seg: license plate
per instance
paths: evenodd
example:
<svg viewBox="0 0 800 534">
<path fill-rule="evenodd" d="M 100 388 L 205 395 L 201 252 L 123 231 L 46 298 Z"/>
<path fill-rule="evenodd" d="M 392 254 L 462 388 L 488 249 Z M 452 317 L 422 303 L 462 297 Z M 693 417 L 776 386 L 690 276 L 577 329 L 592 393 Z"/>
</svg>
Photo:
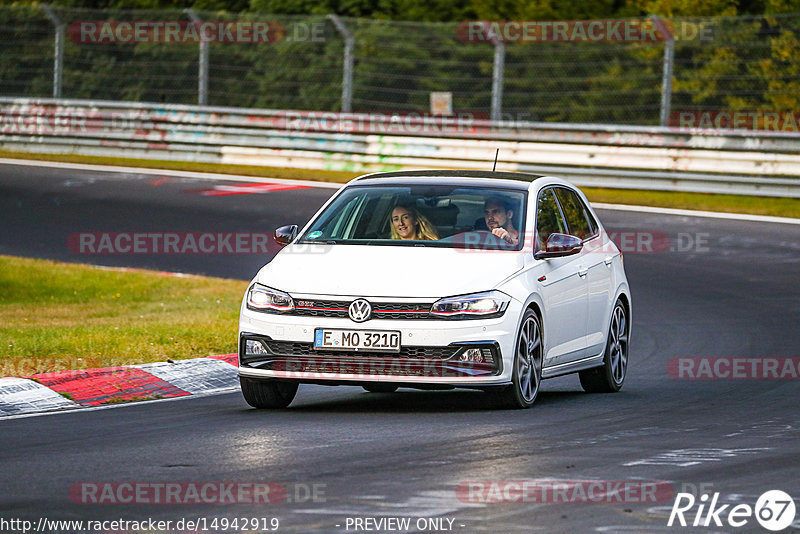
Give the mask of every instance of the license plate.
<svg viewBox="0 0 800 534">
<path fill-rule="evenodd" d="M 400 352 L 400 331 L 342 330 L 338 329 L 315 329 L 314 349 L 353 351 L 369 351 Z"/>
</svg>

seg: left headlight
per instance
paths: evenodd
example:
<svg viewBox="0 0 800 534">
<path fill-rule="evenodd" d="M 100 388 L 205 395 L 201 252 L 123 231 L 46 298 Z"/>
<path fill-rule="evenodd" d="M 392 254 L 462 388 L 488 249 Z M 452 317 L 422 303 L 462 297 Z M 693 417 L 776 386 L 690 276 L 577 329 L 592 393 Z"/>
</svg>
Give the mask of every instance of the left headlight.
<svg viewBox="0 0 800 534">
<path fill-rule="evenodd" d="M 247 297 L 247 308 L 251 310 L 270 313 L 282 313 L 289 312 L 294 310 L 294 305 L 292 297 L 287 293 L 256 283 L 251 286 L 248 290 Z"/>
<path fill-rule="evenodd" d="M 510 296 L 497 290 L 440 299 L 432 305 L 431 314 L 438 317 L 456 319 L 482 319 L 502 316 L 511 300 Z"/>
</svg>

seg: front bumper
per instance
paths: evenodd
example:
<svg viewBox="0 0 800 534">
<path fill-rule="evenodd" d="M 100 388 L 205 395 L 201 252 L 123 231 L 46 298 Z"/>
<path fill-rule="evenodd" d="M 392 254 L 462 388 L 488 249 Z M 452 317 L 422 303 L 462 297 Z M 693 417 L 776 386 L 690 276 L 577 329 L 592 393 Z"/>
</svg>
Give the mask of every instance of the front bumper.
<svg viewBox="0 0 800 534">
<path fill-rule="evenodd" d="M 363 323 L 354 323 L 348 319 L 272 315 L 243 309 L 240 320 L 239 351 L 239 374 L 246 377 L 296 380 L 300 382 L 335 384 L 354 384 L 370 382 L 388 382 L 400 384 L 476 387 L 510 384 L 514 342 L 519 312 L 513 301 L 502 317 L 482 320 L 455 321 L 433 320 L 425 321 L 413 320 L 373 320 Z M 384 353 L 316 350 L 312 347 L 316 328 L 340 328 L 374 330 L 395 330 L 401 332 L 401 353 Z M 478 349 L 485 361 L 461 360 L 467 349 Z M 247 340 L 255 341 L 262 349 L 247 351 Z"/>
</svg>

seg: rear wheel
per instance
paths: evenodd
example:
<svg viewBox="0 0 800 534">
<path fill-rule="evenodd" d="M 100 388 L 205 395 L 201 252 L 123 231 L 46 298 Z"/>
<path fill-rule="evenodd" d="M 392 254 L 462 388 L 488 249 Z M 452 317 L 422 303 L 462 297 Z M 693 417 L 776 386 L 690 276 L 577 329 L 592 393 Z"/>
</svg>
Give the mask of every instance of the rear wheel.
<svg viewBox="0 0 800 534">
<path fill-rule="evenodd" d="M 295 397 L 298 387 L 298 383 L 285 381 L 273 380 L 259 380 L 246 377 L 240 377 L 240 383 L 243 395 L 247 403 L 254 408 L 265 409 L 278 409 L 287 407 Z"/>
<path fill-rule="evenodd" d="M 621 301 L 617 301 L 613 311 L 606 347 L 603 366 L 579 372 L 581 385 L 586 392 L 595 393 L 606 393 L 620 391 L 627 373 L 628 353 L 629 323 L 627 310 Z"/>
<path fill-rule="evenodd" d="M 525 313 L 517 337 L 517 341 L 512 378 L 512 385 L 505 388 L 499 393 L 501 401 L 504 407 L 515 408 L 528 408 L 532 406 L 538 394 L 541 383 L 543 348 L 541 323 L 536 313 L 529 309 Z"/>
<path fill-rule="evenodd" d="M 375 393 L 392 393 L 396 391 L 398 387 L 391 384 L 379 383 L 374 383 L 370 384 L 365 384 L 361 387 L 368 392 Z"/>
</svg>

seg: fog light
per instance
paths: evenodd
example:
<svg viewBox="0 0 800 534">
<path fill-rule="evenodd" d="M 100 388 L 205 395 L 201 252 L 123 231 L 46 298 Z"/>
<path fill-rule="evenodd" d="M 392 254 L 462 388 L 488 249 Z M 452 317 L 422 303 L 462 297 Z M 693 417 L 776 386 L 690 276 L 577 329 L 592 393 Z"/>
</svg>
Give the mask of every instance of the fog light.
<svg viewBox="0 0 800 534">
<path fill-rule="evenodd" d="M 266 349 L 261 342 L 254 340 L 250 340 L 246 340 L 245 353 L 247 354 L 262 355 L 266 355 L 270 353 Z"/>
<path fill-rule="evenodd" d="M 470 348 L 461 353 L 459 359 L 461 361 L 467 361 L 481 363 L 485 362 L 481 349 L 477 348 Z"/>
</svg>

